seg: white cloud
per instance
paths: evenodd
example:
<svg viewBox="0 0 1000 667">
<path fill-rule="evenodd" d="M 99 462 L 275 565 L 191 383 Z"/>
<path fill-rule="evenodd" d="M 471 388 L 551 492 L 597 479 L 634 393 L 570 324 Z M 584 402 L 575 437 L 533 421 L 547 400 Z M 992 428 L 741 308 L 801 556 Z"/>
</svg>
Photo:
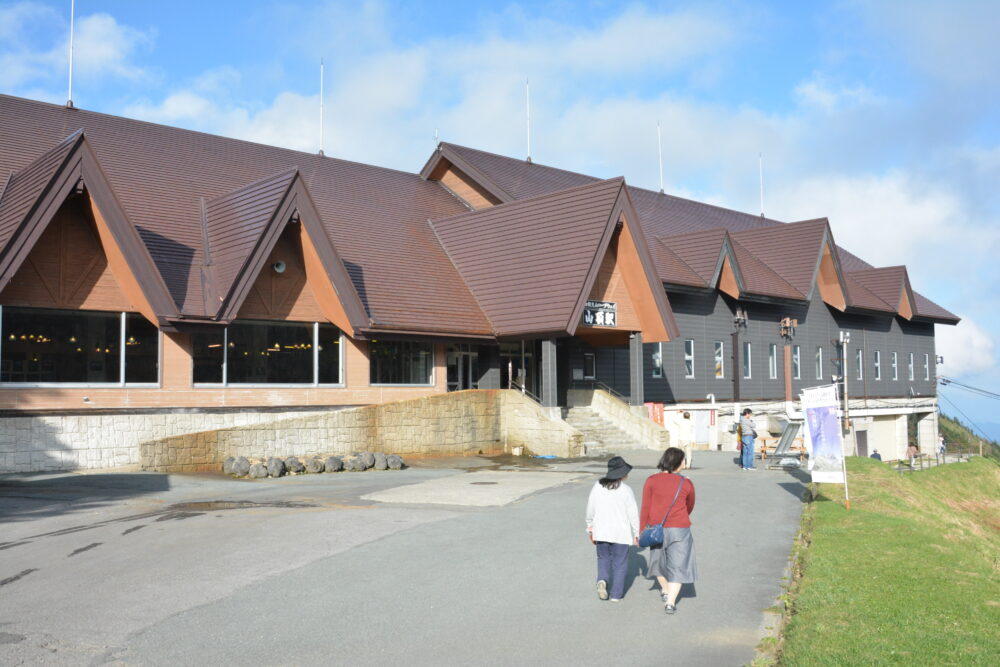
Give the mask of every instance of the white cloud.
<svg viewBox="0 0 1000 667">
<path fill-rule="evenodd" d="M 996 346 L 994 339 L 983 327 L 967 317 L 956 326 L 936 325 L 936 353 L 944 358 L 944 364 L 938 367 L 938 374 L 956 378 L 970 374 L 981 374 L 994 368 L 996 364 L 995 352 Z"/>
<path fill-rule="evenodd" d="M 151 46 L 155 37 L 153 31 L 143 31 L 118 23 L 114 17 L 104 12 L 80 18 L 76 23 L 74 39 L 74 70 L 83 76 L 96 77 L 110 76 L 133 79 L 144 75 L 144 70 L 133 62 L 133 58 L 137 51 Z"/>
</svg>

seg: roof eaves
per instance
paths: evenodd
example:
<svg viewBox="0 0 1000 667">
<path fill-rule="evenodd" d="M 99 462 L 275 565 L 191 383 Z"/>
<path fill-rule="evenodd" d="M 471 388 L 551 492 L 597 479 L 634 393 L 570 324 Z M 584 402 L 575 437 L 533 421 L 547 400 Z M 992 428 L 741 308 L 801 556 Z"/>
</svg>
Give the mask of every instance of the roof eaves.
<svg viewBox="0 0 1000 667">
<path fill-rule="evenodd" d="M 438 149 L 440 157 L 447 160 L 471 178 L 478 184 L 503 203 L 516 201 L 516 198 L 499 186 L 481 170 L 452 149 L 448 144 L 442 143 Z"/>
</svg>

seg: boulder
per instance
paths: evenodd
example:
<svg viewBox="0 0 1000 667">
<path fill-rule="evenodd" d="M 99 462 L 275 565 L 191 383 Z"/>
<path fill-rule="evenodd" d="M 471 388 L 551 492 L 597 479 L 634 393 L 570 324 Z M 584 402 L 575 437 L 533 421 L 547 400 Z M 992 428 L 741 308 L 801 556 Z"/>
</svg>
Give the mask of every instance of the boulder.
<svg viewBox="0 0 1000 667">
<path fill-rule="evenodd" d="M 225 459 L 222 466 L 222 470 L 224 474 L 229 475 L 233 475 L 233 466 L 236 460 L 235 457 L 230 456 Z"/>
<path fill-rule="evenodd" d="M 313 457 L 305 460 L 305 469 L 307 473 L 322 473 L 325 469 L 324 461 L 318 457 Z"/>
<path fill-rule="evenodd" d="M 394 470 L 401 470 L 405 465 L 402 457 L 396 454 L 392 454 L 387 456 L 387 460 L 388 468 Z"/>
<path fill-rule="evenodd" d="M 276 478 L 283 476 L 286 472 L 285 462 L 281 459 L 277 457 L 269 457 L 266 463 L 266 467 L 270 476 Z"/>
<path fill-rule="evenodd" d="M 374 462 L 373 467 L 377 470 L 386 470 L 388 467 L 387 458 L 385 454 L 381 452 L 374 453 Z"/>
<path fill-rule="evenodd" d="M 338 472 L 344 470 L 344 463 L 340 456 L 331 456 L 326 459 L 325 466 L 325 472 Z"/>
<path fill-rule="evenodd" d="M 359 456 L 354 456 L 344 461 L 345 470 L 352 472 L 365 471 L 364 460 Z"/>
<path fill-rule="evenodd" d="M 305 471 L 305 467 L 299 459 L 293 455 L 285 459 L 285 465 L 289 473 L 299 474 Z"/>
<path fill-rule="evenodd" d="M 255 463 L 250 466 L 249 473 L 249 477 L 256 479 L 260 479 L 268 477 L 268 470 L 265 464 L 261 463 Z"/>
<path fill-rule="evenodd" d="M 365 469 L 372 468 L 375 463 L 375 457 L 374 453 L 370 452 L 362 452 L 360 455 L 364 464 Z"/>
<path fill-rule="evenodd" d="M 247 475 L 251 467 L 251 462 L 245 457 L 241 456 L 236 458 L 232 465 L 231 475 L 232 474 L 238 477 L 243 477 Z"/>
</svg>

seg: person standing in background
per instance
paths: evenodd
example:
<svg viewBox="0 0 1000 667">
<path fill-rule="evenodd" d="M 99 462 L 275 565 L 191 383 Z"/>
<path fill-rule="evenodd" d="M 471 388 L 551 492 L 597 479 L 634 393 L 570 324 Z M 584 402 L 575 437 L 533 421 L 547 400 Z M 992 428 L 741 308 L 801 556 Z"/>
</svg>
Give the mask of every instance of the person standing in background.
<svg viewBox="0 0 1000 667">
<path fill-rule="evenodd" d="M 741 454 L 742 466 L 744 470 L 755 470 L 754 461 L 755 451 L 754 451 L 757 434 L 754 423 L 752 419 L 752 409 L 746 408 L 742 411 L 740 422 L 741 446 Z"/>
</svg>

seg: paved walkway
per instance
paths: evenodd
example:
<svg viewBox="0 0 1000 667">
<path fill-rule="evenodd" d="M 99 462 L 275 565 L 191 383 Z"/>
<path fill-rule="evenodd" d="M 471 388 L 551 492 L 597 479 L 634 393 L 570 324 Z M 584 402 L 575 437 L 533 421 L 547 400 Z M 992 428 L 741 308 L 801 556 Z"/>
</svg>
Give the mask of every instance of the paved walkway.
<svg viewBox="0 0 1000 667">
<path fill-rule="evenodd" d="M 750 662 L 764 625 L 775 617 L 762 613 L 780 592 L 783 571 L 798 521 L 802 484 L 791 474 L 773 471 L 741 472 L 730 454 L 698 452 L 696 468 L 687 472 L 698 490 L 694 529 L 702 581 L 684 591 L 676 616 L 664 616 L 657 592 L 643 576 L 645 551 L 632 554 L 632 580 L 622 604 L 598 601 L 594 589 L 594 549 L 585 538 L 583 516 L 587 493 L 605 463 L 587 460 L 501 465 L 486 459 L 431 461 L 404 471 L 347 473 L 245 483 L 211 476 L 169 476 L 152 474 L 0 476 L 0 664 L 99 664 L 602 665 L 614 661 L 634 665 L 738 665 Z M 639 497 L 645 476 L 654 472 L 657 452 L 624 452 L 636 468 L 628 481 Z M 472 492 L 466 505 L 447 504 L 463 498 L 462 487 Z"/>
</svg>

